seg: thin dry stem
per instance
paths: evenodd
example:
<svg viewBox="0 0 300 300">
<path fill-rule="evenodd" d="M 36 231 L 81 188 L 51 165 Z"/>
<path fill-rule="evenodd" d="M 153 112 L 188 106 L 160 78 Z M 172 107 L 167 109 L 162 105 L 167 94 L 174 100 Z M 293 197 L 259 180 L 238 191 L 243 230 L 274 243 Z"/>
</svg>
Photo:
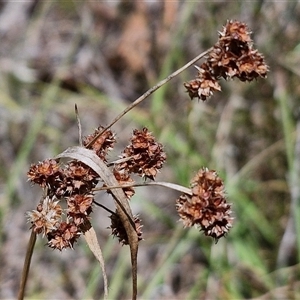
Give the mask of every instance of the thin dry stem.
<svg viewBox="0 0 300 300">
<path fill-rule="evenodd" d="M 141 96 L 137 99 L 131 104 L 122 112 L 106 127 L 94 137 L 94 139 L 89 142 L 86 147 L 88 148 L 88 147 L 92 146 L 95 142 L 103 133 L 109 129 L 119 120 L 126 114 L 135 107 L 143 101 L 148 97 L 154 92 L 173 78 L 180 74 L 183 71 L 192 65 L 197 61 L 202 58 L 206 55 L 211 51 L 213 50 L 213 46 L 207 50 L 203 52 L 189 62 L 185 65 L 177 70 L 161 81 L 147 91 Z"/>
<path fill-rule="evenodd" d="M 155 182 L 136 183 L 127 184 L 123 185 L 111 186 L 106 186 L 98 188 L 94 188 L 93 191 L 109 190 L 114 189 L 121 188 L 134 187 L 151 186 L 160 186 L 175 190 L 176 190 L 185 194 L 192 195 L 192 192 L 190 188 L 183 187 L 183 186 L 172 183 L 166 182 L 157 182 L 153 181 Z"/>
<path fill-rule="evenodd" d="M 79 145 L 81 146 L 83 145 L 82 132 L 82 128 L 80 119 L 78 109 L 77 104 L 75 104 L 75 111 L 78 128 L 79 140 Z"/>
<path fill-rule="evenodd" d="M 31 260 L 36 240 L 36 234 L 32 229 L 27 249 L 23 268 L 22 273 L 19 291 L 18 294 L 18 300 L 23 300 L 24 298 L 25 291 L 26 285 L 27 280 L 30 267 Z"/>
</svg>

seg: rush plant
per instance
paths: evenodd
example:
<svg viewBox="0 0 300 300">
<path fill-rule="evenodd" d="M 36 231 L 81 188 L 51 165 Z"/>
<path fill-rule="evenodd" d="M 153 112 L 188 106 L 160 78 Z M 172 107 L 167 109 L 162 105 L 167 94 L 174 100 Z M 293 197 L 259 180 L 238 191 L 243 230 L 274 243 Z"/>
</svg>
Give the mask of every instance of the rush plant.
<svg viewBox="0 0 300 300">
<path fill-rule="evenodd" d="M 130 205 L 130 199 L 134 196 L 136 187 L 158 185 L 177 190 L 183 194 L 174 202 L 180 219 L 185 227 L 197 226 L 205 235 L 213 238 L 216 242 L 228 233 L 233 223 L 231 205 L 227 202 L 223 180 L 218 176 L 217 171 L 201 166 L 197 174 L 192 179 L 189 188 L 171 183 L 155 181 L 156 176 L 163 167 L 167 157 L 164 148 L 147 128 L 134 130 L 127 146 L 114 161 L 108 161 L 107 155 L 116 143 L 115 134 L 110 128 L 126 114 L 159 88 L 200 59 L 205 58 L 204 62 L 197 68 L 198 72 L 196 77 L 184 85 L 191 99 L 196 98 L 206 102 L 215 91 L 221 91 L 220 80 L 237 78 L 242 81 L 251 81 L 259 77 L 266 77 L 268 69 L 263 56 L 255 49 L 246 24 L 238 21 L 228 21 L 223 28 L 215 45 L 195 58 L 150 89 L 130 105 L 106 127 L 100 125 L 92 134 L 82 137 L 80 122 L 78 117 L 79 137 L 79 146 L 71 147 L 54 157 L 32 165 L 27 173 L 29 181 L 40 186 L 43 191 L 43 196 L 34 210 L 27 212 L 27 218 L 32 230 L 24 266 L 19 295 L 19 299 L 23 299 L 28 272 L 37 234 L 47 239 L 47 246 L 61 251 L 68 248 L 73 248 L 80 237 L 84 236 L 90 248 L 100 262 L 103 273 L 106 299 L 108 295 L 108 286 L 101 249 L 93 229 L 92 212 L 98 206 L 111 212 L 111 233 L 118 238 L 119 242 L 130 247 L 132 271 L 132 299 L 137 299 L 137 264 L 138 244 L 142 239 L 142 222 L 139 216 L 133 215 Z M 102 204 L 95 201 L 95 194 L 101 190 L 106 190 L 112 197 L 115 204 L 115 211 L 111 211 Z M 133 174 L 142 178 L 141 182 L 135 182 Z"/>
</svg>

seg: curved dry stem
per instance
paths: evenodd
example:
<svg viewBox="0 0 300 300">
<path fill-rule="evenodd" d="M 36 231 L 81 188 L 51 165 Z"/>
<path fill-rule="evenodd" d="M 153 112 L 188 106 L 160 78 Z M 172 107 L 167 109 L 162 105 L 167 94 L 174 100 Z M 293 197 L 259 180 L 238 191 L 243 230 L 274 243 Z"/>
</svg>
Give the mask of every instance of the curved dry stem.
<svg viewBox="0 0 300 300">
<path fill-rule="evenodd" d="M 36 234 L 32 229 L 31 234 L 31 235 L 29 240 L 25 259 L 23 268 L 22 273 L 19 291 L 18 294 L 18 300 L 23 300 L 24 298 L 26 284 L 30 267 L 31 260 L 36 240 Z"/>
<path fill-rule="evenodd" d="M 134 187 L 151 186 L 160 186 L 175 190 L 176 190 L 185 194 L 192 195 L 192 192 L 190 188 L 183 187 L 183 186 L 167 182 L 146 182 L 144 183 L 133 183 L 124 185 L 112 186 L 107 186 L 98 188 L 94 188 L 93 191 L 109 190 L 114 189 L 121 188 Z"/>
<path fill-rule="evenodd" d="M 109 129 L 119 120 L 126 114 L 136 106 L 146 99 L 148 97 L 154 92 L 173 78 L 180 74 L 183 71 L 192 65 L 197 61 L 202 58 L 206 55 L 211 51 L 213 50 L 213 46 L 207 50 L 203 52 L 196 57 L 190 61 L 185 65 L 177 70 L 161 81 L 147 91 L 141 96 L 133 102 L 122 112 L 106 127 L 101 131 L 87 144 L 86 148 L 88 148 L 93 145 L 98 138 L 106 131 Z"/>
<path fill-rule="evenodd" d="M 78 128 L 79 140 L 79 145 L 81 146 L 83 145 L 82 132 L 82 128 L 80 119 L 79 114 L 78 108 L 76 103 L 75 105 L 75 112 L 77 123 Z"/>
</svg>

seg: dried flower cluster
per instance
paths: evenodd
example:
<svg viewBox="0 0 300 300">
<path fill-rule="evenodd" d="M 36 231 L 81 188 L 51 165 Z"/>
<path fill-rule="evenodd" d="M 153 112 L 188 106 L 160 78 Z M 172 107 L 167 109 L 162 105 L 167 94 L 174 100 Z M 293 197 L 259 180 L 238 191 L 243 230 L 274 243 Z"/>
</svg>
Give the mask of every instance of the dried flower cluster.
<svg viewBox="0 0 300 300">
<path fill-rule="evenodd" d="M 28 220 L 32 223 L 32 227 L 35 233 L 48 237 L 48 246 L 61 250 L 65 248 L 72 247 L 86 227 L 90 222 L 89 216 L 92 211 L 92 205 L 94 197 L 92 190 L 96 185 L 98 181 L 96 173 L 82 163 L 74 160 L 62 168 L 57 161 L 53 159 L 48 159 L 38 164 L 31 166 L 28 172 L 29 180 L 40 185 L 44 190 L 46 195 L 38 205 L 36 210 L 27 213 Z M 66 202 L 67 209 L 62 209 L 61 202 Z M 55 172 L 51 171 L 55 168 Z"/>
<path fill-rule="evenodd" d="M 217 172 L 206 169 L 201 169 L 196 175 L 191 182 L 192 196 L 185 194 L 178 199 L 176 203 L 176 208 L 181 219 L 185 227 L 190 227 L 197 224 L 205 234 L 205 235 L 210 236 L 217 240 L 226 234 L 232 226 L 232 220 L 230 206 L 226 201 L 223 181 L 218 177 Z"/>
<path fill-rule="evenodd" d="M 96 153 L 102 160 L 106 161 L 106 157 L 109 150 L 112 150 L 116 141 L 115 139 L 115 135 L 110 130 L 106 130 L 99 136 L 91 146 L 91 149 L 96 152 Z M 85 137 L 83 141 L 83 144 L 86 148 L 94 139 L 104 128 L 105 127 L 99 126 L 94 132 L 94 133 Z"/>
<path fill-rule="evenodd" d="M 155 141 L 155 139 L 151 133 L 150 133 L 146 127 L 141 130 L 134 130 L 133 135 L 131 139 L 131 144 L 127 146 L 122 154 L 121 158 L 125 159 L 126 161 L 120 164 L 118 168 L 128 170 L 129 173 L 135 173 L 142 177 L 148 178 L 154 180 L 158 172 L 162 167 L 166 159 L 166 155 L 161 144 Z"/>
<path fill-rule="evenodd" d="M 110 216 L 111 220 L 111 225 L 110 227 L 112 231 L 112 235 L 116 236 L 118 238 L 119 242 L 123 244 L 124 245 L 128 245 L 129 243 L 127 234 L 125 229 L 119 217 L 116 213 L 115 213 Z M 142 226 L 140 218 L 136 215 L 133 217 L 133 221 L 135 226 L 139 241 L 143 239 L 142 236 Z"/>
<path fill-rule="evenodd" d="M 35 210 L 27 213 L 28 219 L 32 224 L 33 231 L 47 237 L 49 246 L 60 250 L 73 246 L 81 234 L 91 227 L 90 216 L 93 210 L 94 196 L 94 190 L 100 179 L 97 173 L 80 161 L 73 160 L 62 166 L 57 159 L 48 159 L 40 163 L 31 166 L 28 172 L 28 177 L 31 182 L 40 185 L 44 190 L 44 197 Z M 219 83 L 220 78 L 228 79 L 236 77 L 242 81 L 251 81 L 259 77 L 266 77 L 268 69 L 263 56 L 254 47 L 246 24 L 236 21 L 228 21 L 219 35 L 218 41 L 214 46 L 203 64 L 198 69 L 198 77 L 184 84 L 191 98 L 196 97 L 204 101 L 210 97 L 214 91 L 220 91 L 221 87 Z M 187 194 L 182 195 L 176 202 L 176 208 L 185 227 L 198 225 L 205 234 L 217 240 L 225 235 L 232 226 L 232 220 L 230 206 L 226 201 L 223 182 L 214 171 L 202 168 L 193 179 L 191 185 L 191 195 Z M 141 130 L 134 130 L 129 144 L 121 154 L 120 159 L 114 162 L 112 173 L 129 200 L 134 194 L 132 174 L 136 174 L 145 179 L 154 180 L 166 159 L 162 144 L 158 143 L 146 127 Z M 94 133 L 83 138 L 83 146 L 94 151 L 101 160 L 108 166 L 107 159 L 108 152 L 113 148 L 116 141 L 113 133 L 100 126 Z M 110 215 L 112 234 L 118 238 L 121 243 L 128 244 L 128 236 L 117 212 Z M 142 241 L 141 220 L 136 215 L 132 221 L 139 238 Z"/>
<path fill-rule="evenodd" d="M 229 20 L 224 27 L 222 32 L 219 33 L 219 38 L 213 49 L 209 54 L 206 60 L 198 69 L 198 77 L 184 84 L 191 99 L 196 98 L 205 101 L 212 95 L 214 91 L 220 91 L 221 87 L 218 82 L 221 77 L 227 80 L 236 77 L 242 81 L 251 81 L 259 77 L 266 77 L 268 71 L 268 67 L 265 62 L 263 55 L 253 48 L 253 42 L 250 36 L 251 33 L 248 29 L 246 24 L 238 21 Z"/>
<path fill-rule="evenodd" d="M 79 237 L 90 226 L 90 216 L 94 199 L 93 189 L 97 185 L 99 180 L 98 176 L 92 169 L 81 162 L 74 160 L 63 166 L 56 159 L 46 159 L 45 161 L 31 166 L 27 174 L 30 181 L 41 186 L 45 192 L 45 196 L 38 205 L 36 210 L 27 213 L 28 219 L 32 224 L 34 232 L 47 237 L 49 246 L 53 248 L 61 250 L 65 248 L 72 247 Z M 135 172 L 143 176 L 153 179 L 157 173 L 157 170 L 161 168 L 166 157 L 161 145 L 154 138 L 145 127 L 142 131 L 135 130 L 130 144 L 124 151 L 122 157 L 126 157 L 129 159 L 120 165 L 115 165 L 113 171 L 114 176 L 120 185 L 127 185 L 134 182 L 130 177 L 130 173 Z M 103 127 L 98 127 L 94 133 L 84 138 L 83 145 L 91 148 L 104 162 L 108 162 L 106 158 L 109 151 L 115 145 L 115 135 L 109 130 L 105 131 L 98 137 L 99 132 L 103 130 Z M 123 244 L 128 244 L 126 233 L 120 221 L 117 222 L 119 215 L 113 215 L 111 228 L 114 236 L 115 234 Z M 135 216 L 134 221 L 138 235 L 141 240 L 141 223 L 139 218 Z M 131 187 L 124 187 L 124 191 L 129 200 L 133 195 L 135 190 Z M 62 200 L 67 208 L 63 209 L 61 204 Z M 130 157 L 125 156 L 130 153 Z"/>
</svg>

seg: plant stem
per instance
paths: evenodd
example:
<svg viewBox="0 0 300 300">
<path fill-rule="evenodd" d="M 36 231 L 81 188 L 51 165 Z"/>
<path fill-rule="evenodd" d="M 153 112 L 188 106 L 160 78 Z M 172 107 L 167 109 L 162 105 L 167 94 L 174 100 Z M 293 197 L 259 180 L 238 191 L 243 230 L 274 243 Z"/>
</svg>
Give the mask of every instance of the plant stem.
<svg viewBox="0 0 300 300">
<path fill-rule="evenodd" d="M 24 298 L 26 284 L 30 267 L 31 260 L 36 240 L 36 234 L 32 229 L 27 249 L 23 268 L 22 273 L 19 291 L 18 296 L 18 300 L 23 300 Z"/>
<path fill-rule="evenodd" d="M 203 52 L 183 66 L 171 74 L 151 88 L 147 91 L 141 96 L 133 102 L 122 112 L 106 127 L 93 138 L 86 147 L 87 148 L 91 147 L 95 142 L 103 133 L 109 129 L 119 120 L 126 114 L 135 107 L 143 101 L 148 97 L 154 92 L 173 78 L 180 74 L 183 71 L 192 65 L 197 61 L 202 58 L 206 55 L 211 51 L 213 50 L 213 46 L 207 50 Z"/>
<path fill-rule="evenodd" d="M 94 188 L 93 191 L 109 190 L 114 189 L 120 188 L 135 187 L 149 186 L 153 185 L 156 186 L 160 186 L 175 190 L 190 195 L 192 195 L 192 192 L 190 188 L 188 188 L 175 184 L 167 182 L 157 182 L 153 181 L 155 182 L 136 183 L 127 184 L 123 185 L 113 186 L 105 186 L 98 188 Z"/>
</svg>

